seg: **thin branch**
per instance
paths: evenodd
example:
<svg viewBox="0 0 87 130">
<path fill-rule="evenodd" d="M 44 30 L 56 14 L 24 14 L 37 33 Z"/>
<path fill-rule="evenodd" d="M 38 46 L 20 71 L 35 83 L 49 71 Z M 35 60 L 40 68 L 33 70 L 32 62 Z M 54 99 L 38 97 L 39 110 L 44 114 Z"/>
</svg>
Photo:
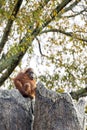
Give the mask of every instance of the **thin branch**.
<svg viewBox="0 0 87 130">
<path fill-rule="evenodd" d="M 18 0 L 15 6 L 14 7 L 14 8 L 10 17 L 8 20 L 8 22 L 5 28 L 3 36 L 0 43 L 0 54 L 5 44 L 8 39 L 9 33 L 10 33 L 13 22 L 19 10 L 23 0 Z"/>
<path fill-rule="evenodd" d="M 77 36 L 72 33 L 74 32 L 66 32 L 62 30 L 58 29 L 50 29 L 48 30 L 42 31 L 41 34 L 51 32 L 57 32 L 58 34 L 58 32 L 70 37 L 75 38 L 73 39 L 77 39 L 81 41 L 87 42 L 87 39 L 83 38 L 85 39 L 81 38 L 79 37 L 81 36 Z"/>
<path fill-rule="evenodd" d="M 75 0 L 77 1 L 73 2 L 74 3 L 69 6 L 70 7 L 65 8 L 65 9 L 64 13 L 65 12 L 72 10 L 81 0 Z"/>
<path fill-rule="evenodd" d="M 42 53 L 40 42 L 38 38 L 36 36 L 36 39 L 38 43 L 39 49 L 41 56 L 47 57 L 49 56 L 47 56 Z"/>
<path fill-rule="evenodd" d="M 69 16 L 65 16 L 65 17 L 70 18 L 77 16 L 81 14 L 87 10 L 85 9 L 75 14 Z"/>
<path fill-rule="evenodd" d="M 79 0 L 76 0 L 76 1 L 72 3 L 69 7 L 65 7 L 65 8 L 62 13 L 61 11 L 58 15 L 58 17 L 60 17 L 65 13 L 71 10 L 77 5 L 78 5 L 78 3 L 82 0 L 77 1 Z"/>
</svg>

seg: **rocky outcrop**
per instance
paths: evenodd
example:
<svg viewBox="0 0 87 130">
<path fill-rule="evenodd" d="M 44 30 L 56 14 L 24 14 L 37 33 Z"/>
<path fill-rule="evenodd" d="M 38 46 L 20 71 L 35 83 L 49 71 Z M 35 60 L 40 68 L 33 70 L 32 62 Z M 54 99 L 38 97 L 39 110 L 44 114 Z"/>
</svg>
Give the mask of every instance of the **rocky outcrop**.
<svg viewBox="0 0 87 130">
<path fill-rule="evenodd" d="M 34 113 L 35 117 L 34 122 L 34 130 L 83 130 L 82 126 L 80 121 L 76 110 L 74 105 L 73 104 L 71 96 L 66 93 L 60 94 L 54 92 L 47 89 L 42 85 L 44 84 L 39 83 L 37 89 L 36 95 L 35 108 Z"/>
<path fill-rule="evenodd" d="M 11 90 L 0 90 L 0 130 L 31 130 L 32 120 L 32 101 L 28 98 L 26 98 L 26 99 L 22 97 L 20 93 L 15 89 Z"/>
<path fill-rule="evenodd" d="M 0 130 L 84 130 L 84 108 L 82 108 L 84 104 L 84 103 L 81 99 L 79 103 L 73 103 L 73 101 L 70 95 L 66 93 L 60 94 L 50 90 L 46 89 L 42 83 L 38 83 L 36 91 L 36 97 L 35 101 L 30 99 L 31 98 L 23 98 L 21 94 L 16 89 L 8 90 L 0 90 Z M 35 102 L 35 106 L 34 104 Z M 34 113 L 34 117 L 33 115 Z"/>
</svg>

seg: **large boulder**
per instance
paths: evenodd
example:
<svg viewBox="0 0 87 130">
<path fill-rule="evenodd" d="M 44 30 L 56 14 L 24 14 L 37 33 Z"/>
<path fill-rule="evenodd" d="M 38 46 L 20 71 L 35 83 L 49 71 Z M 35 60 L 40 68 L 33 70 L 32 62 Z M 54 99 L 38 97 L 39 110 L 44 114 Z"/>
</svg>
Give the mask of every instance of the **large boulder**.
<svg viewBox="0 0 87 130">
<path fill-rule="evenodd" d="M 78 102 L 74 102 L 73 104 L 73 101 L 70 95 L 66 93 L 60 94 L 50 90 L 46 89 L 42 83 L 38 83 L 36 91 L 36 98 L 34 103 L 34 101 L 29 98 L 23 98 L 23 96 L 21 95 L 17 89 L 7 90 L 0 90 L 0 130 L 81 130 L 85 129 L 84 126 L 84 114 L 85 116 L 84 109 L 84 102 L 85 101 L 81 100 Z M 35 102 L 35 106 L 34 105 Z M 34 113 L 34 117 L 33 115 Z"/>
<path fill-rule="evenodd" d="M 17 91 L 19 90 L 13 89 L 11 90 L 0 90 L 0 130 L 31 130 L 32 120 L 32 111 L 33 113 L 32 109 L 33 111 L 32 106 L 32 101 L 28 98 L 23 98 L 21 94 Z"/>
<path fill-rule="evenodd" d="M 70 95 L 66 93 L 60 94 L 53 91 L 51 91 L 47 89 L 42 85 L 44 84 L 39 83 L 37 87 L 36 94 L 35 106 L 34 115 L 35 116 L 34 120 L 34 124 L 33 126 L 34 130 L 83 130 L 81 122 L 80 122 L 81 120 L 79 119 L 77 111 L 73 103 L 72 99 Z"/>
</svg>

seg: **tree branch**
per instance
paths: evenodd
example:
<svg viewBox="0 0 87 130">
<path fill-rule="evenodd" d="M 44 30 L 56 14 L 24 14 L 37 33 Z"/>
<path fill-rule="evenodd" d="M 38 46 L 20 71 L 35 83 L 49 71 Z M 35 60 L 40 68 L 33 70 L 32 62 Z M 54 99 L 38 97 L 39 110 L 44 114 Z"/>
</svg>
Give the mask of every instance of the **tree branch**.
<svg viewBox="0 0 87 130">
<path fill-rule="evenodd" d="M 73 9 L 81 0 L 77 1 L 79 0 L 76 0 L 76 1 L 72 3 L 69 7 L 67 7 L 62 11 L 64 12 L 60 12 L 58 15 L 58 17 L 60 17 L 65 13 Z"/>
<path fill-rule="evenodd" d="M 16 49 L 16 53 L 13 53 L 13 55 L 9 57 L 9 60 L 8 57 L 5 57 L 5 59 L 0 65 L 0 72 L 1 72 L 5 69 L 7 68 L 7 71 L 8 74 L 6 74 L 7 76 L 4 77 L 3 76 L 0 78 L 1 84 L 2 86 L 3 82 L 8 78 L 6 77 L 9 76 L 11 74 L 14 69 L 18 64 L 16 64 L 14 63 L 18 63 L 19 59 L 18 61 L 20 55 L 18 54 L 21 54 L 21 58 L 20 59 L 22 58 L 26 51 L 29 45 L 31 45 L 31 44 L 34 39 L 34 37 L 35 39 L 37 35 L 39 35 L 43 28 L 47 26 L 52 20 L 55 20 L 53 19 L 57 16 L 54 15 L 54 11 L 56 11 L 58 13 L 70 2 L 73 0 L 65 0 L 67 1 L 63 0 L 61 4 L 57 6 L 58 7 L 54 10 L 53 11 L 51 15 L 51 18 L 48 20 L 47 18 L 45 21 L 42 25 L 43 26 L 38 25 L 40 26 L 36 27 L 36 29 L 32 30 L 32 32 L 31 33 L 27 33 L 25 38 L 22 39 L 24 40 L 21 40 L 20 44 L 14 49 Z M 11 66 L 9 66 L 9 62 L 12 62 L 13 67 L 12 68 L 12 70 L 11 67 Z M 15 58 L 13 62 L 12 61 L 12 57 L 15 56 Z M 27 40 L 30 39 L 30 41 Z M 20 47 L 20 52 L 19 50 Z M 23 53 L 22 51 L 23 49 Z M 13 65 L 15 64 L 15 66 Z M 4 64 L 4 68 L 3 66 Z M 10 67 L 8 68 L 6 67 Z M 11 71 L 9 70 L 11 69 Z M 5 75 L 5 72 L 4 74 Z"/>
<path fill-rule="evenodd" d="M 19 59 L 17 57 L 19 56 L 17 56 L 19 52 L 19 50 L 17 53 L 17 51 L 19 47 L 21 43 L 22 45 L 20 48 L 21 51 L 23 47 L 24 49 L 24 46 L 27 48 L 28 48 L 28 45 L 25 46 L 25 45 L 22 44 L 27 42 L 25 41 L 29 42 L 26 40 L 30 38 L 28 37 L 32 37 L 32 35 L 38 34 L 39 30 L 38 32 L 38 28 L 36 28 L 36 30 L 35 28 L 29 36 L 29 33 L 27 34 L 26 35 L 21 41 L 20 39 L 19 45 L 16 47 L 15 47 L 17 54 L 15 57 L 17 58 L 15 59 Z M 9 64 L 12 58 L 12 56 L 11 56 L 8 58 L 7 54 L 5 57 L 0 60 L 0 73 L 9 66 Z M 42 8 L 51 0 L 44 0 L 41 4 L 40 2 L 40 6 L 34 11 L 40 10 L 44 9 Z M 12 48 L 11 50 L 9 50 L 8 54 L 10 51 L 13 52 Z M 26 53 L 26 48 L 25 51 Z M 30 28 L 30 27 L 29 26 L 29 28 Z M 3 37 L 4 37 L 4 36 L 3 35 Z M 22 57 L 23 57 L 23 56 L 22 55 Z M 5 61 L 6 61 L 6 62 L 5 63 Z M 17 63 L 17 65 L 18 65 L 18 64 Z"/>
<path fill-rule="evenodd" d="M 67 1 L 64 0 L 60 3 L 62 4 L 60 4 L 54 9 L 50 15 L 50 18 L 48 19 L 43 20 L 46 21 L 42 26 L 43 28 L 47 26 L 51 21 L 55 19 L 55 17 L 58 17 L 54 15 L 56 14 L 54 13 L 55 11 L 57 15 L 67 4 L 68 4 L 73 0 L 65 0 Z"/>
<path fill-rule="evenodd" d="M 38 38 L 36 36 L 36 39 L 38 43 L 39 49 L 41 56 L 47 57 L 49 56 L 47 56 L 42 53 L 40 42 Z"/>
<path fill-rule="evenodd" d="M 0 72 L 2 72 L 4 69 L 8 67 L 10 60 L 13 58 L 9 57 L 9 60 L 7 56 L 4 57 L 4 58 L 2 57 L 0 61 Z M 19 44 L 22 44 L 23 46 L 21 46 L 20 51 L 24 45 L 23 45 L 23 42 L 25 43 L 27 40 L 26 39 L 29 39 L 29 37 L 32 37 L 30 35 L 35 35 L 35 33 L 39 32 L 37 30 L 39 29 L 36 28 L 36 29 L 34 29 L 33 33 L 27 36 L 27 33 L 26 36 L 19 42 Z M 40 3 L 40 6 L 35 11 L 37 11 L 37 10 L 42 10 L 44 6 L 46 5 L 50 0 L 45 0 L 42 3 Z M 16 47 L 16 50 L 18 50 L 19 47 L 19 45 Z M 8 54 L 10 51 L 13 52 L 13 50 L 9 50 Z M 20 52 L 18 51 L 18 53 Z M 3 37 L 5 37 L 3 36 Z M 27 47 L 28 48 L 28 46 Z M 20 1 L 20 0 L 19 0 Z M 29 27 L 30 28 L 30 27 Z M 29 34 L 29 33 L 28 34 Z M 17 52 L 17 51 L 16 51 Z M 16 58 L 17 59 L 17 58 Z M 6 62 L 5 61 L 6 61 Z M 4 62 L 5 62 L 5 63 Z M 18 65 L 18 64 L 17 65 Z"/>
<path fill-rule="evenodd" d="M 65 17 L 70 18 L 77 16 L 81 14 L 87 10 L 85 9 L 79 12 L 69 16 L 65 16 Z"/>
<path fill-rule="evenodd" d="M 74 33 L 72 32 L 66 32 L 62 30 L 58 29 L 51 29 L 43 31 L 42 30 L 41 34 L 51 32 L 57 32 L 58 34 L 58 32 L 70 37 L 71 37 L 78 40 L 82 41 L 87 42 L 87 39 L 83 38 L 82 38 L 79 36 L 74 35 Z"/>
<path fill-rule="evenodd" d="M 0 73 L 5 69 L 7 68 L 7 70 L 10 64 L 14 64 L 17 65 L 15 67 L 19 64 L 16 64 L 14 63 L 19 60 L 20 62 L 20 59 L 18 58 L 21 53 L 21 59 L 26 52 L 29 46 L 29 44 L 30 46 L 33 39 L 33 37 L 32 35 L 30 39 L 29 40 L 30 35 L 28 33 L 24 38 L 23 37 L 21 41 L 20 39 L 19 45 L 18 45 L 14 47 L 14 46 L 10 49 L 8 53 L 5 57 L 5 58 L 0 61 Z M 9 54 L 10 53 L 12 54 Z"/>
<path fill-rule="evenodd" d="M 41 27 L 39 27 L 37 26 L 35 30 L 34 28 L 34 32 L 33 30 L 32 34 L 33 36 L 34 34 L 35 38 L 38 32 L 40 33 L 51 21 L 55 19 L 55 17 L 58 17 L 54 15 L 56 14 L 53 12 L 56 12 L 57 16 L 63 8 L 73 0 L 65 0 L 67 1 L 64 0 L 60 3 L 62 4 L 60 4 L 54 9 L 50 15 L 50 18 L 46 19 L 43 20 L 46 22 L 43 23 Z M 36 30 L 37 30 L 37 31 L 36 32 Z"/>
<path fill-rule="evenodd" d="M 19 10 L 23 0 L 18 0 L 15 6 L 14 7 L 14 8 L 10 17 L 8 20 L 8 22 L 5 28 L 3 36 L 0 43 L 0 54 L 8 38 L 9 34 L 11 30 L 11 29 L 14 19 L 16 16 Z"/>
<path fill-rule="evenodd" d="M 81 0 L 76 0 L 76 1 L 72 3 L 69 7 L 65 8 L 65 9 L 64 13 L 65 12 L 72 10 Z"/>
<path fill-rule="evenodd" d="M 1 74 L 3 75 L 0 77 L 0 87 L 3 83 L 9 76 L 18 64 L 22 58 L 23 54 L 23 52 L 19 52 L 19 54 L 17 55 L 12 56 L 14 57 L 10 57 L 13 59 L 10 59 L 10 64 L 8 61 L 8 67 L 7 67 L 5 72 Z M 15 59 L 16 57 L 16 61 Z"/>
</svg>

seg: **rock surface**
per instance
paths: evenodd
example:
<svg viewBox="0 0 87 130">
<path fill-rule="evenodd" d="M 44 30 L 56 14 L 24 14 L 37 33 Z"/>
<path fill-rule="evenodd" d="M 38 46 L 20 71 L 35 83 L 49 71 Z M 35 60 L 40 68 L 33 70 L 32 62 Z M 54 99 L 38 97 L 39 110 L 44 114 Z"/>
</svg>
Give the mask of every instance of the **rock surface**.
<svg viewBox="0 0 87 130">
<path fill-rule="evenodd" d="M 34 123 L 34 130 L 84 130 L 81 128 L 81 124 L 78 118 L 78 116 L 75 108 L 73 104 L 71 96 L 65 93 L 61 94 L 56 93 L 47 89 L 42 85 L 44 84 L 39 83 L 37 88 L 36 97 L 35 105 L 34 116 L 35 116 Z"/>
<path fill-rule="evenodd" d="M 29 98 L 23 98 L 21 94 L 19 93 L 17 89 L 7 90 L 0 90 L 0 130 L 84 130 L 84 113 L 83 109 L 84 103 L 82 100 L 79 102 L 75 104 L 72 99 L 70 95 L 66 93 L 60 94 L 50 90 L 46 89 L 42 83 L 38 83 L 36 91 L 36 99 L 34 103 L 34 101 Z M 34 115 L 34 122 L 33 119 L 33 113 Z M 34 105 L 35 102 L 35 106 Z"/>
<path fill-rule="evenodd" d="M 31 130 L 32 114 L 32 103 L 30 99 L 28 97 L 27 99 L 23 98 L 19 92 L 17 91 L 19 90 L 14 89 L 12 90 L 0 90 L 0 130 Z"/>
</svg>

